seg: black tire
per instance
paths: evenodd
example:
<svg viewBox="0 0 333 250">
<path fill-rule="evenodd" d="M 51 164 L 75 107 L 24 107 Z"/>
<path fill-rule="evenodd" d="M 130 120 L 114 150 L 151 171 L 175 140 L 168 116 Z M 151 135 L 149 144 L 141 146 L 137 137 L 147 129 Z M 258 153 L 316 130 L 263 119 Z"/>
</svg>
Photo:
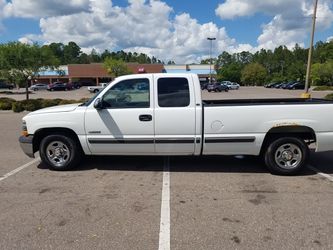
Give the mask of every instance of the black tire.
<svg viewBox="0 0 333 250">
<path fill-rule="evenodd" d="M 44 138 L 41 142 L 39 150 L 42 162 L 46 164 L 50 169 L 60 171 L 69 170 L 73 168 L 78 165 L 81 159 L 83 154 L 80 145 L 72 138 L 65 135 L 59 134 L 57 135 L 49 135 Z M 54 156 L 52 161 L 52 155 Z M 57 154 L 62 154 L 58 156 Z"/>
<path fill-rule="evenodd" d="M 281 175 L 294 175 L 298 173 L 301 169 L 305 167 L 309 157 L 309 149 L 305 142 L 299 138 L 293 137 L 284 137 L 276 139 L 270 142 L 264 155 L 264 160 L 266 165 L 271 173 Z"/>
<path fill-rule="evenodd" d="M 38 88 L 35 88 L 32 90 L 37 91 L 38 91 Z"/>
<path fill-rule="evenodd" d="M 99 92 L 99 91 L 100 90 L 96 89 L 92 92 L 96 93 Z"/>
</svg>

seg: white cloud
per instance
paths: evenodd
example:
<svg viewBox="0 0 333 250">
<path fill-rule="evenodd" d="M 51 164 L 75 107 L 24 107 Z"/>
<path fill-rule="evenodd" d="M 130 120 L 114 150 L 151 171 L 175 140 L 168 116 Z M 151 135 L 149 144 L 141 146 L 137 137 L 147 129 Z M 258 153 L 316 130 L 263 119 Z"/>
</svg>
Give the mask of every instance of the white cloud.
<svg viewBox="0 0 333 250">
<path fill-rule="evenodd" d="M 4 27 L 2 23 L 2 19 L 4 18 L 4 8 L 6 4 L 6 1 L 4 0 L 0 0 L 0 31 L 1 33 L 4 29 Z"/>
<path fill-rule="evenodd" d="M 230 19 L 262 13 L 272 17 L 271 21 L 262 25 L 262 34 L 257 38 L 258 45 L 240 44 L 229 36 L 226 29 L 211 22 L 202 24 L 185 12 L 175 15 L 172 7 L 162 1 L 154 0 L 128 0 L 128 7 L 120 7 L 113 5 L 112 0 L 69 0 L 65 2 L 61 0 L 37 0 L 33 1 L 13 0 L 4 7 L 6 17 L 11 16 L 34 18 L 40 18 L 41 35 L 27 34 L 20 39 L 25 42 L 38 41 L 46 43 L 75 41 L 86 52 L 94 48 L 101 52 L 105 49 L 142 52 L 166 61 L 173 60 L 178 63 L 189 62 L 197 62 L 208 57 L 210 44 L 206 37 L 214 37 L 218 38 L 213 43 L 213 55 L 217 55 L 225 51 L 233 53 L 246 50 L 252 52 L 262 48 L 273 49 L 281 44 L 292 48 L 296 42 L 301 45 L 310 32 L 310 26 L 313 4 L 312 0 L 267 0 L 263 1 L 245 0 L 227 0 L 216 8 L 216 14 L 223 19 Z M 319 0 L 317 25 L 318 29 L 328 29 L 333 23 L 332 1 L 328 0 Z M 5 0 L 0 0 L 0 6 L 5 4 Z"/>
<path fill-rule="evenodd" d="M 24 44 L 33 44 L 33 41 L 30 39 L 26 37 L 23 37 L 18 40 L 18 41 Z"/>
<path fill-rule="evenodd" d="M 246 16 L 251 16 L 257 13 L 263 13 L 274 18 L 268 23 L 262 25 L 262 33 L 258 38 L 258 48 L 274 49 L 276 46 L 285 45 L 290 48 L 294 46 L 296 42 L 302 45 L 305 38 L 309 35 L 311 26 L 311 19 L 313 12 L 313 0 L 278 0 L 253 1 L 245 0 L 227 0 L 227 1 L 219 5 L 215 11 L 217 15 L 223 19 L 231 19 Z M 332 2 L 329 0 L 321 0 L 318 5 L 316 25 L 318 30 L 322 30 L 331 27 L 333 20 Z"/>
<path fill-rule="evenodd" d="M 197 20 L 192 18 L 189 14 L 183 13 L 171 18 L 172 8 L 162 1 L 158 1 L 130 0 L 128 6 L 124 8 L 113 6 L 110 0 L 98 0 L 89 2 L 89 11 L 67 15 L 41 18 L 40 24 L 42 35 L 38 36 L 34 35 L 26 35 L 25 38 L 32 40 L 39 40 L 48 43 L 60 41 L 66 43 L 70 41 L 74 41 L 82 47 L 84 51 L 94 48 L 100 51 L 107 49 L 112 50 L 123 49 L 127 51 L 139 52 L 154 56 L 164 61 L 173 60 L 179 63 L 187 62 L 192 63 L 208 57 L 209 53 L 210 44 L 207 38 L 212 36 L 218 38 L 213 43 L 214 48 L 213 51 L 215 56 L 225 50 L 232 51 L 237 51 L 242 48 L 250 49 L 251 45 L 238 45 L 235 39 L 231 39 L 224 28 L 220 28 L 214 23 L 199 24 Z"/>
<path fill-rule="evenodd" d="M 87 11 L 89 7 L 89 0 L 65 0 L 67 1 L 59 0 L 35 0 L 31 1 L 23 0 L 13 0 L 10 2 L 8 2 L 4 8 L 4 12 L 7 17 L 19 17 L 34 18 L 39 19 L 40 17 L 44 17 L 62 15 L 66 15 L 80 12 Z"/>
</svg>

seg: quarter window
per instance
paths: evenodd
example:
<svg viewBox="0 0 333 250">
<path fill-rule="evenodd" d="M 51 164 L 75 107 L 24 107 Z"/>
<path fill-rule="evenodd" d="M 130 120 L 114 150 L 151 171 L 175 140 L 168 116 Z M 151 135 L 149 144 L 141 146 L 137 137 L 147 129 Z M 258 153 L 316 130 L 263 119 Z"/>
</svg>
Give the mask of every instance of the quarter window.
<svg viewBox="0 0 333 250">
<path fill-rule="evenodd" d="M 149 79 L 144 78 L 140 79 L 135 79 L 125 80 L 118 83 L 109 89 L 103 97 L 103 106 L 107 108 L 146 108 L 150 107 L 149 81 Z"/>
<path fill-rule="evenodd" d="M 159 78 L 158 81 L 158 105 L 161 107 L 184 107 L 189 106 L 190 102 L 189 85 L 188 80 L 185 78 L 178 78 L 174 77 L 176 78 Z"/>
</svg>

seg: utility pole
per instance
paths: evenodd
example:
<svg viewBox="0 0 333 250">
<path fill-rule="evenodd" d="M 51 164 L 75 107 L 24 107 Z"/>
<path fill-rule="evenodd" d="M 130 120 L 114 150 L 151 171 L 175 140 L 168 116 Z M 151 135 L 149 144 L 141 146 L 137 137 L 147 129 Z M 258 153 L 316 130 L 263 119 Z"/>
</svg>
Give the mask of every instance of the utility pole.
<svg viewBox="0 0 333 250">
<path fill-rule="evenodd" d="M 312 24 L 312 28 L 310 46 L 308 56 L 307 69 L 306 76 L 305 89 L 305 93 L 304 93 L 300 96 L 303 98 L 311 98 L 311 96 L 309 92 L 309 82 L 311 70 L 311 64 L 313 47 L 314 39 L 315 27 L 317 10 L 318 0 L 314 0 L 314 10 Z"/>
<path fill-rule="evenodd" d="M 209 37 L 206 39 L 210 41 L 210 74 L 209 83 L 213 82 L 212 81 L 212 46 L 213 40 L 215 40 L 217 39 L 213 37 Z"/>
</svg>

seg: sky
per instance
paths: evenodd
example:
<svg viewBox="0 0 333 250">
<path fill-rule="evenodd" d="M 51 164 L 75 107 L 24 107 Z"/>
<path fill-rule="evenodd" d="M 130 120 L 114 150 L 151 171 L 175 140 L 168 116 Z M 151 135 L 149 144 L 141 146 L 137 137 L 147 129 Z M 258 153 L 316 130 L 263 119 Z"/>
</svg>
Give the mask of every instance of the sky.
<svg viewBox="0 0 333 250">
<path fill-rule="evenodd" d="M 273 49 L 281 45 L 285 45 L 291 49 L 298 43 L 301 47 L 309 47 L 314 0 L 214 0 L 105 0 L 0 0 L 0 42 L 17 41 L 28 43 L 48 44 L 54 42 L 67 43 L 74 40 L 87 54 L 93 49 L 101 52 L 107 49 L 111 51 L 121 50 L 148 54 L 166 62 L 172 60 L 178 63 L 194 63 L 199 62 L 203 59 L 209 58 L 210 44 L 206 37 L 214 37 L 212 55 L 216 56 L 225 51 L 232 53 L 244 51 L 254 52 L 263 49 Z M 333 38 L 333 0 L 318 0 L 315 41 L 328 41 Z"/>
</svg>

